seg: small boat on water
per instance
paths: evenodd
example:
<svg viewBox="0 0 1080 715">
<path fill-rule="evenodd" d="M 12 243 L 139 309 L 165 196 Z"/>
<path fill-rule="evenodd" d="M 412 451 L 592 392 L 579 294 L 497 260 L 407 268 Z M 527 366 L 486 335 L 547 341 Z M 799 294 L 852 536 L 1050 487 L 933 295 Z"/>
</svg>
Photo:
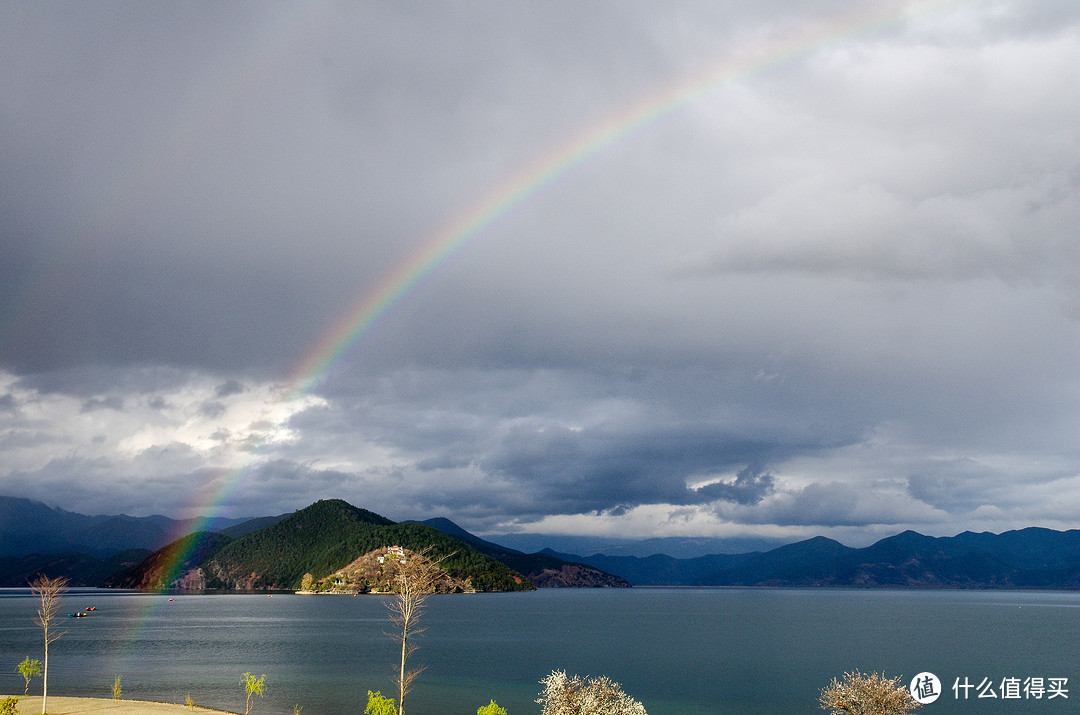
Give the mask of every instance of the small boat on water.
<svg viewBox="0 0 1080 715">
<path fill-rule="evenodd" d="M 69 613 L 66 615 L 70 618 L 79 618 L 86 617 L 88 613 L 84 612 L 79 612 L 75 613 Z"/>
<path fill-rule="evenodd" d="M 96 607 L 92 606 L 91 606 L 84 609 L 88 612 L 96 611 L 97 609 Z"/>
</svg>

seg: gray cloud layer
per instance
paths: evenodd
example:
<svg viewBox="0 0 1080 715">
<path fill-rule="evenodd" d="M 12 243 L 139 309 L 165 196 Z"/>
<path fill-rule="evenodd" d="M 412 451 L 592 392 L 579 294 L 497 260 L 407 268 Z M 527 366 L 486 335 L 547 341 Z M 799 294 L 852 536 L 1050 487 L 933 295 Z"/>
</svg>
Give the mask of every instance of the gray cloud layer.
<svg viewBox="0 0 1080 715">
<path fill-rule="evenodd" d="M 855 540 L 908 527 L 939 533 L 1034 524 L 1071 527 L 1080 493 L 1077 422 L 1080 376 L 1080 108 L 1075 101 L 1075 67 L 1080 66 L 1080 9 L 1070 2 L 989 0 L 963 3 L 876 3 L 872 23 L 844 3 L 637 3 L 258 5 L 3 4 L 0 8 L 0 372 L 0 490 L 79 510 L 181 513 L 218 500 L 240 515 L 279 512 L 337 495 L 395 518 L 447 515 L 478 531 L 520 528 L 631 535 L 828 533 Z M 408 293 L 307 395 L 291 391 L 288 377 L 357 303 L 445 226 L 590 130 L 724 67 L 731 78 L 587 159 L 500 217 Z"/>
</svg>

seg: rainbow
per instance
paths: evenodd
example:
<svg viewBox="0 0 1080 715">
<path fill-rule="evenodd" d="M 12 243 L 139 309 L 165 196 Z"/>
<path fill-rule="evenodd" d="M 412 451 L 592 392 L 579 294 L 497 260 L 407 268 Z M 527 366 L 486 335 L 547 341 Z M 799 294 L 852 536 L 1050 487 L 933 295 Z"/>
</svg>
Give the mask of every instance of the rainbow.
<svg viewBox="0 0 1080 715">
<path fill-rule="evenodd" d="M 576 136 L 507 179 L 422 242 L 410 255 L 354 302 L 287 378 L 287 390 L 293 397 L 314 391 L 335 367 L 363 345 L 365 337 L 398 306 L 417 291 L 422 283 L 502 218 L 590 159 L 623 143 L 707 95 L 731 83 L 797 60 L 828 46 L 900 24 L 910 19 L 982 0 L 934 0 L 930 2 L 889 4 L 859 11 L 829 23 L 773 43 L 749 55 L 732 60 L 663 89 Z M 255 454 L 240 468 L 219 473 L 195 504 L 195 512 L 202 514 L 203 526 L 214 518 L 222 505 L 243 486 L 258 460 Z M 169 570 L 174 579 L 181 564 L 191 555 L 190 549 L 177 552 Z"/>
<path fill-rule="evenodd" d="M 293 371 L 289 381 L 295 391 L 304 392 L 314 389 L 348 354 L 357 350 L 370 330 L 444 264 L 511 211 L 592 158 L 620 144 L 728 84 L 748 76 L 761 73 L 806 56 L 832 44 L 888 28 L 914 17 L 980 0 L 940 0 L 858 12 L 825 26 L 782 40 L 751 55 L 732 60 L 701 75 L 678 82 L 590 128 L 513 175 L 427 239 L 371 289 L 359 297 Z"/>
<path fill-rule="evenodd" d="M 662 89 L 586 130 L 515 173 L 420 243 L 408 256 L 355 301 L 288 375 L 283 393 L 294 398 L 314 392 L 335 368 L 363 346 L 365 338 L 448 262 L 507 215 L 580 166 L 636 136 L 724 86 L 805 57 L 831 45 L 888 28 L 913 18 L 983 1 L 979 0 L 929 0 L 922 2 L 891 4 L 859 11 L 776 42 Z M 199 515 L 189 531 L 207 531 L 225 504 L 247 484 L 253 471 L 259 466 L 259 453 L 254 453 L 239 468 L 219 469 L 190 502 L 189 513 Z M 287 42 L 287 27 L 293 24 L 290 18 L 278 18 L 268 26 L 266 38 L 256 53 L 259 62 L 241 61 L 233 72 L 215 78 L 212 94 L 226 101 L 228 85 L 245 81 L 251 67 L 286 51 L 268 45 Z M 161 573 L 166 584 L 175 581 L 184 565 L 202 545 L 202 539 L 190 539 L 184 548 L 176 549 Z M 123 643 L 135 643 L 158 611 L 168 605 L 165 598 L 148 599 Z M 183 144 L 192 133 L 188 125 L 180 126 L 171 144 Z M 134 188 L 141 183 L 136 172 L 123 183 Z M 126 661 L 129 654 L 121 652 L 118 659 Z M 210 112 L 212 122 L 221 112 Z"/>
</svg>

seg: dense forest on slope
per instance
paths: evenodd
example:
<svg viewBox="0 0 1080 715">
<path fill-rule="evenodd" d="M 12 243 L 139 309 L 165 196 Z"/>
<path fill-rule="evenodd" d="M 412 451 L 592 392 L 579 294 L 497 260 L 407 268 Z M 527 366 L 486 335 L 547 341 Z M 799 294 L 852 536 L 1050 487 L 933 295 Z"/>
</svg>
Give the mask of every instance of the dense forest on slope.
<svg viewBox="0 0 1080 715">
<path fill-rule="evenodd" d="M 110 585 L 143 588 L 201 588 L 243 590 L 297 590 L 305 573 L 320 580 L 374 549 L 395 545 L 418 552 L 430 546 L 433 558 L 447 557 L 440 565 L 451 577 L 469 582 L 476 591 L 532 590 L 533 584 L 503 564 L 426 525 L 413 523 L 398 524 L 375 513 L 355 507 L 341 500 L 324 500 L 314 504 L 266 527 L 233 539 L 220 535 L 192 535 L 157 552 L 144 564 Z M 202 539 L 205 545 L 179 568 L 173 567 L 177 556 L 193 548 L 193 539 Z"/>
<path fill-rule="evenodd" d="M 204 572 L 198 567 L 232 541 L 225 535 L 206 532 L 194 532 L 154 552 L 139 563 L 106 579 L 101 585 L 111 588 L 133 588 L 147 590 L 164 590 L 172 588 L 206 589 L 216 587 L 216 584 L 207 584 Z"/>
<path fill-rule="evenodd" d="M 60 576 L 68 579 L 72 585 L 99 585 L 114 574 L 142 562 L 151 552 L 145 549 L 129 549 L 101 559 L 84 553 L 71 552 L 48 554 L 33 554 L 26 556 L 0 556 L 0 587 L 25 587 L 39 575 Z"/>
<path fill-rule="evenodd" d="M 468 532 L 446 518 L 434 518 L 422 522 L 469 545 L 480 553 L 488 555 L 528 578 L 539 588 L 558 587 L 632 587 L 627 580 L 592 566 L 562 559 L 547 553 L 528 554 L 487 541 Z"/>
</svg>

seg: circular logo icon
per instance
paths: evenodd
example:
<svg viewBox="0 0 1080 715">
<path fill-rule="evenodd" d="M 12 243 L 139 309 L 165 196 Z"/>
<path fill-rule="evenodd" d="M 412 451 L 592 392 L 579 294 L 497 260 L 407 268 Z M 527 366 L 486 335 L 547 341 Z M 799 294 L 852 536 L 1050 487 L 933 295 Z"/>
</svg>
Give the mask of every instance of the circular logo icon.
<svg viewBox="0 0 1080 715">
<path fill-rule="evenodd" d="M 909 687 L 909 691 L 914 700 L 923 705 L 931 703 L 937 700 L 941 693 L 941 683 L 937 676 L 930 672 L 922 672 L 915 676 L 912 680 Z"/>
</svg>

